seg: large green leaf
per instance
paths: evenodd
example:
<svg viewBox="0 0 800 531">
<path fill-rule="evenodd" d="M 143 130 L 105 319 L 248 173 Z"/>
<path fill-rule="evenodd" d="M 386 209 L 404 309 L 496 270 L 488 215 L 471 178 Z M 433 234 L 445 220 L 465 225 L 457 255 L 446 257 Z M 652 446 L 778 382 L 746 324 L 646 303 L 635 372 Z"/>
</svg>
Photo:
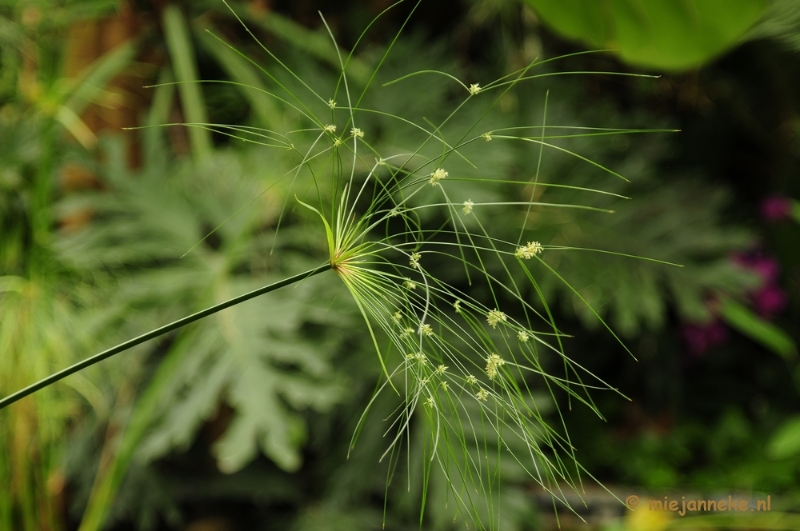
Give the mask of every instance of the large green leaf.
<svg viewBox="0 0 800 531">
<path fill-rule="evenodd" d="M 595 48 L 616 50 L 624 61 L 637 65 L 672 70 L 680 70 L 697 66 L 731 47 L 752 26 L 759 20 L 768 4 L 768 0 L 527 0 L 547 26 L 568 37 L 581 40 Z"/>
<path fill-rule="evenodd" d="M 302 411 L 324 411 L 344 396 L 341 380 L 327 359 L 339 340 L 322 333 L 307 338 L 302 327 L 342 324 L 342 312 L 318 312 L 318 299 L 327 290 L 344 289 L 337 283 L 299 286 L 279 298 L 260 298 L 240 308 L 229 308 L 201 328 L 182 331 L 180 346 L 192 352 L 169 373 L 170 388 L 156 399 L 167 406 L 155 408 L 149 436 L 137 449 L 151 459 L 189 445 L 203 422 L 213 416 L 221 401 L 228 403 L 235 411 L 229 428 L 214 446 L 221 469 L 231 472 L 241 469 L 261 451 L 286 470 L 298 468 L 305 429 Z M 229 214 L 258 195 L 274 177 L 257 168 L 264 161 L 260 153 L 238 154 L 217 151 L 200 165 L 153 166 L 133 179 L 122 170 L 109 170 L 109 184 L 117 194 L 88 194 L 72 207 L 91 206 L 103 222 L 87 227 L 65 246 L 64 256 L 73 264 L 92 262 L 114 269 L 135 266 L 141 273 L 120 284 L 120 297 L 130 296 L 133 307 L 181 308 L 181 314 L 269 282 L 273 275 L 253 274 L 267 259 L 257 234 L 274 219 L 276 208 L 249 208 L 224 223 Z M 217 227 L 215 245 L 203 244 L 179 260 L 211 227 Z M 171 265 L 154 270 L 154 260 Z M 109 152 L 121 146 L 109 144 Z"/>
<path fill-rule="evenodd" d="M 800 452 L 800 417 L 793 417 L 784 423 L 776 432 L 773 436 L 768 445 L 767 450 L 769 456 L 775 459 L 781 459 L 798 455 Z"/>
<path fill-rule="evenodd" d="M 753 27 L 747 36 L 748 40 L 766 38 L 775 39 L 794 51 L 800 51 L 800 4 L 795 0 L 773 0 L 764 16 L 757 25 Z"/>
</svg>

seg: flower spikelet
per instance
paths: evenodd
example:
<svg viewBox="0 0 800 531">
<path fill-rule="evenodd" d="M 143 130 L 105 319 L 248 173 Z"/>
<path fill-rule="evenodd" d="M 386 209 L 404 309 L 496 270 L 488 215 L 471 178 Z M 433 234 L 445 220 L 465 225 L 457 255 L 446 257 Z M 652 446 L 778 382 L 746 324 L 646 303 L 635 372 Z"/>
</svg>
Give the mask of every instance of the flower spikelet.
<svg viewBox="0 0 800 531">
<path fill-rule="evenodd" d="M 358 138 L 364 138 L 364 132 L 359 128 L 352 128 L 351 131 L 352 136 Z"/>
<path fill-rule="evenodd" d="M 431 326 L 428 324 L 424 324 L 420 327 L 419 331 L 421 335 L 426 336 L 428 337 L 433 336 L 434 333 Z"/>
<path fill-rule="evenodd" d="M 520 342 L 524 343 L 528 341 L 529 337 L 528 333 L 524 331 L 519 331 L 518 334 L 518 338 Z"/>
<path fill-rule="evenodd" d="M 489 395 L 487 391 L 482 388 L 477 391 L 476 395 L 475 395 L 478 400 L 482 401 L 486 401 Z"/>
<path fill-rule="evenodd" d="M 415 268 L 419 268 L 420 266 L 419 261 L 421 258 L 421 254 L 416 252 L 411 254 L 410 259 L 410 263 L 411 267 Z"/>
<path fill-rule="evenodd" d="M 427 361 L 427 356 L 420 352 L 415 352 L 413 353 L 408 353 L 405 357 L 407 361 L 411 362 L 416 360 L 422 365 L 426 365 Z"/>
<path fill-rule="evenodd" d="M 332 124 L 327 124 L 329 125 L 325 125 L 323 129 L 326 132 L 331 133 L 335 133 L 337 128 L 336 125 Z"/>
<path fill-rule="evenodd" d="M 449 175 L 447 171 L 442 168 L 438 168 L 430 175 L 430 179 L 429 181 L 431 185 L 435 185 L 439 183 L 439 181 L 445 178 Z"/>
<path fill-rule="evenodd" d="M 487 319 L 488 324 L 493 327 L 491 328 L 496 328 L 497 324 L 507 321 L 507 318 L 506 314 L 496 309 L 492 309 L 488 314 Z"/>
<path fill-rule="evenodd" d="M 474 83 L 469 86 L 468 90 L 471 96 L 477 95 L 482 89 L 478 83 Z"/>
<path fill-rule="evenodd" d="M 412 290 L 416 289 L 417 285 L 415 282 L 408 278 L 405 278 L 404 282 L 403 284 L 406 289 L 411 290 Z"/>
<path fill-rule="evenodd" d="M 472 200 L 466 200 L 468 201 L 464 201 L 462 211 L 465 215 L 468 215 L 472 213 L 473 208 L 474 204 Z"/>
<path fill-rule="evenodd" d="M 522 259 L 529 259 L 542 252 L 543 248 L 539 242 L 529 242 L 524 246 L 518 247 L 515 252 L 515 257 Z"/>
<path fill-rule="evenodd" d="M 487 357 L 487 361 L 486 372 L 490 380 L 493 380 L 497 376 L 499 367 L 500 367 L 506 363 L 499 355 L 492 353 Z"/>
</svg>

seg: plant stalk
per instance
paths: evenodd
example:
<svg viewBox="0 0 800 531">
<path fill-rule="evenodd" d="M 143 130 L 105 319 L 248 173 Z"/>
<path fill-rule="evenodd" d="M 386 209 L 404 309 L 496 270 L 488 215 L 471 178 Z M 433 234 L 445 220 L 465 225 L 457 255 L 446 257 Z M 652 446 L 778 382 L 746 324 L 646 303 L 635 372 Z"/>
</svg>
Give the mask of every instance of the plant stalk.
<svg viewBox="0 0 800 531">
<path fill-rule="evenodd" d="M 185 317 L 120 344 L 79 362 L 35 383 L 0 400 L 0 410 L 37 391 L 55 383 L 70 375 L 142 343 L 160 336 L 203 318 L 209 316 L 227 308 L 318 274 L 332 268 L 327 263 L 314 269 L 296 275 L 236 297 Z"/>
</svg>

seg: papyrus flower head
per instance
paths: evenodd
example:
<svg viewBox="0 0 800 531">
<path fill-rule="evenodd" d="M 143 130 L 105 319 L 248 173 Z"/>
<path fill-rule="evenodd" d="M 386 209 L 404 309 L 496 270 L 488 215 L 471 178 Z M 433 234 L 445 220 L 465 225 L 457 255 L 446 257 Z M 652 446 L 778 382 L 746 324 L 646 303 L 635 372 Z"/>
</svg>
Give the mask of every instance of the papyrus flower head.
<svg viewBox="0 0 800 531">
<path fill-rule="evenodd" d="M 515 257 L 522 259 L 528 259 L 532 258 L 536 255 L 541 253 L 543 249 L 539 242 L 528 242 L 525 246 L 521 246 L 516 249 L 515 253 Z"/>
<path fill-rule="evenodd" d="M 493 380 L 497 376 L 499 367 L 500 367 L 506 363 L 498 354 L 492 353 L 487 357 L 487 361 L 486 372 L 490 380 Z"/>
<path fill-rule="evenodd" d="M 496 309 L 494 309 L 488 312 L 487 319 L 488 324 L 493 327 L 491 328 L 496 328 L 497 324 L 498 324 L 507 320 L 506 314 Z"/>
<path fill-rule="evenodd" d="M 429 181 L 431 185 L 435 185 L 439 183 L 439 181 L 445 178 L 449 175 L 447 171 L 442 168 L 438 168 L 433 172 L 431 173 Z"/>
</svg>

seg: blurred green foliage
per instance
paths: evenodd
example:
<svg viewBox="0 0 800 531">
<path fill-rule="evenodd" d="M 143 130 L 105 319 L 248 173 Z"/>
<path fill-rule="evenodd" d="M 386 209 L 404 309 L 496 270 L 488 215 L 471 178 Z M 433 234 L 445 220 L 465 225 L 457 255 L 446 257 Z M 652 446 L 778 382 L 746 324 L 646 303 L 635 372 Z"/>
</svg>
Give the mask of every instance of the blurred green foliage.
<svg viewBox="0 0 800 531">
<path fill-rule="evenodd" d="M 4 2 L 0 14 L 0 394 L 5 395 L 100 348 L 323 260 L 322 234 L 303 212 L 290 209 L 276 238 L 275 232 L 289 183 L 269 186 L 291 168 L 290 161 L 262 148 L 238 144 L 218 130 L 165 128 L 139 130 L 142 167 L 132 169 L 123 140 L 99 137 L 79 118 L 90 103 L 113 104 L 108 82 L 135 60 L 155 60 L 148 82 L 222 79 L 275 90 L 277 80 L 209 34 L 206 28 L 262 66 L 269 61 L 220 4 L 171 4 L 162 12 L 143 11 L 153 26 L 67 81 L 63 76 L 66 30 L 73 22 L 111 15 L 116 2 L 68 2 Z M 112 528 L 175 529 L 221 514 L 234 529 L 419 529 L 420 483 L 405 478 L 418 464 L 398 460 L 387 488 L 384 429 L 395 405 L 387 396 L 379 398 L 350 453 L 350 437 L 380 375 L 360 320 L 341 285 L 314 281 L 242 305 L 62 383 L 0 414 L 0 481 L 0 527 L 7 529 Z M 714 297 L 723 295 L 745 306 L 759 279 L 731 262 L 730 254 L 750 249 L 766 231 L 746 216 L 754 191 L 712 173 L 713 156 L 733 150 L 722 134 L 704 136 L 702 162 L 691 162 L 691 132 L 551 140 L 625 176 L 631 184 L 557 151 L 539 149 L 496 139 L 484 145 L 478 169 L 462 168 L 468 178 L 491 174 L 517 184 L 538 176 L 539 187 L 499 182 L 483 194 L 486 199 L 575 203 L 615 210 L 615 214 L 552 208 L 535 209 L 524 221 L 499 209 L 487 212 L 509 241 L 516 241 L 523 223 L 546 245 L 600 249 L 680 263 L 683 268 L 585 251 L 551 251 L 545 263 L 573 284 L 573 293 L 543 267 L 535 273 L 568 332 L 567 352 L 635 398 L 635 410 L 602 396 L 597 399 L 609 425 L 576 411 L 566 420 L 590 470 L 605 481 L 651 489 L 748 489 L 793 492 L 800 469 L 793 358 L 782 359 L 741 337 L 700 360 L 689 357 L 679 335 L 681 324 L 715 319 Z M 484 80 L 526 63 L 538 49 L 549 55 L 576 50 L 540 34 L 516 4 L 476 1 L 451 15 L 456 21 L 433 37 L 424 33 L 425 22 L 439 24 L 434 5 L 398 42 L 378 82 L 424 68 L 442 68 L 462 79 Z M 572 8 L 531 0 L 545 22 L 598 48 L 614 44 L 631 63 L 670 69 L 696 65 L 732 45 L 762 13 L 764 2 L 743 2 L 740 9 L 704 3 L 694 24 L 656 13 L 665 3 L 639 4 L 665 26 L 643 24 L 616 11 L 592 17 L 585 2 Z M 482 125 L 497 130 L 518 120 L 564 126 L 679 128 L 705 117 L 658 107 L 684 102 L 692 79 L 668 78 L 674 98 L 657 93 L 658 82 L 619 81 L 560 77 L 509 93 Z M 290 129 L 297 123 L 259 92 L 208 83 L 155 88 L 150 104 L 140 109 L 143 124 L 210 121 Z M 336 59 L 323 30 L 305 28 L 303 6 L 275 4 L 282 13 L 265 13 L 256 2 L 233 6 L 310 85 L 329 87 L 336 83 Z M 412 90 L 397 84 L 371 92 L 369 106 L 434 122 L 454 98 L 447 84 L 419 76 Z M 532 486 L 514 462 L 503 462 L 502 530 L 540 529 L 544 515 L 531 501 Z M 389 15 L 351 64 L 354 86 L 364 86 L 386 43 L 383 35 L 400 20 Z M 443 476 L 431 477 L 424 529 L 454 529 Z M 794 42 L 790 2 L 776 2 L 755 33 Z M 376 116 L 365 121 L 383 152 L 399 152 L 413 134 Z M 69 163 L 87 169 L 96 179 L 88 190 L 67 190 L 58 178 Z M 605 58 L 585 56 L 552 65 L 552 70 L 624 70 Z M 642 362 L 635 366 L 580 301 L 584 299 L 613 325 Z M 551 183 L 598 188 L 633 198 L 628 200 L 545 186 Z M 363 15 L 366 2 L 330 15 L 335 28 Z M 735 67 L 723 66 L 719 83 L 736 88 L 762 81 L 735 79 Z M 417 432 L 409 454 L 418 460 L 425 434 Z M 790 316 L 772 325 L 798 337 Z M 475 197 L 478 189 L 465 182 L 457 202 Z M 750 64 L 767 63 L 768 49 L 747 57 Z M 477 112 L 463 116 L 453 129 L 478 120 Z M 446 39 L 450 31 L 468 44 L 454 45 Z M 766 20 L 786 21 L 778 30 Z"/>
<path fill-rule="evenodd" d="M 698 66 L 733 46 L 762 16 L 769 0 L 649 0 L 645 2 L 633 0 L 527 0 L 546 24 L 564 36 L 582 41 L 592 48 L 615 51 L 626 62 L 634 65 L 662 70 L 682 70 Z"/>
</svg>

